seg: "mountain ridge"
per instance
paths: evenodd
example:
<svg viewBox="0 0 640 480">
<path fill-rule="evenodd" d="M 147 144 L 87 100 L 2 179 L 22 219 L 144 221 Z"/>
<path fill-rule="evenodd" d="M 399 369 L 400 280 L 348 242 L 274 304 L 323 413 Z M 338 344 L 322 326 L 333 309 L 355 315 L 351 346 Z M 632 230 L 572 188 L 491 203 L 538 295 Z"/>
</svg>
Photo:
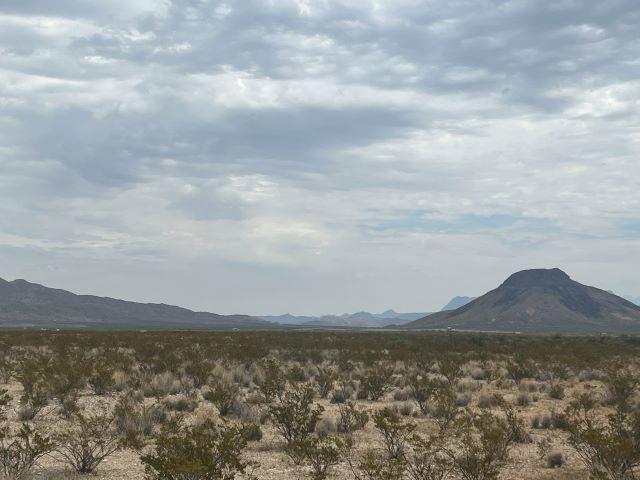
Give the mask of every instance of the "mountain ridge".
<svg viewBox="0 0 640 480">
<path fill-rule="evenodd" d="M 592 333 L 640 333 L 640 307 L 625 299 L 598 288 L 584 285 L 572 280 L 562 269 L 532 269 L 514 273 L 495 289 L 455 310 L 435 313 L 424 317 L 402 327 L 410 329 L 435 329 L 452 328 L 466 330 L 493 331 Z"/>
<path fill-rule="evenodd" d="M 188 328 L 218 328 L 222 329 L 245 328 L 270 328 L 272 324 L 262 319 L 245 315 L 222 315 L 206 312 L 197 312 L 181 307 L 160 303 L 144 303 L 91 295 L 79 295 L 66 290 L 48 287 L 21 279 L 9 281 L 0 278 L 0 327 L 9 328 L 167 328 L 175 329 Z"/>
</svg>

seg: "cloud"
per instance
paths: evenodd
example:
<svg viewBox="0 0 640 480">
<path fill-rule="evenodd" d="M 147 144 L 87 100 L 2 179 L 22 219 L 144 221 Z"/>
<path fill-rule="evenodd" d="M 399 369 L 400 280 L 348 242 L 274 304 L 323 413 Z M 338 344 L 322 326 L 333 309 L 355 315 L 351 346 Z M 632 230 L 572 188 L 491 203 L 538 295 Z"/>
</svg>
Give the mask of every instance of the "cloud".
<svg viewBox="0 0 640 480">
<path fill-rule="evenodd" d="M 0 239 L 4 277 L 23 277 L 75 290 L 173 303 L 222 312 L 333 312 L 364 309 L 430 310 L 446 302 L 451 295 L 480 294 L 517 268 L 560 265 L 579 280 L 637 295 L 633 264 L 640 248 L 636 226 L 639 208 L 640 63 L 637 59 L 640 6 L 632 0 L 617 0 L 589 5 L 574 0 L 546 5 L 531 0 L 351 2 L 334 1 L 229 2 L 174 0 L 130 2 L 6 1 L 0 8 Z"/>
</svg>

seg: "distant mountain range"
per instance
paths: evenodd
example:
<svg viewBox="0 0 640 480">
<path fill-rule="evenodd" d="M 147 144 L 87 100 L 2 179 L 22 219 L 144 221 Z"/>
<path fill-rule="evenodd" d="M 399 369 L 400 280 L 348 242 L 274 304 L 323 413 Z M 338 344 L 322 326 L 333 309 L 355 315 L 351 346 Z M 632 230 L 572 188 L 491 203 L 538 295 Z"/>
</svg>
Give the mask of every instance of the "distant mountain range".
<svg viewBox="0 0 640 480">
<path fill-rule="evenodd" d="M 464 330 L 489 331 L 596 333 L 600 332 L 615 333 L 640 333 L 640 306 L 604 290 L 580 284 L 558 269 L 535 269 L 522 271 L 512 275 L 497 288 L 455 310 L 435 313 L 404 325 L 408 329 L 438 329 L 451 328 Z"/>
<path fill-rule="evenodd" d="M 374 328 L 386 326 L 391 323 L 402 324 L 409 322 L 428 315 L 429 312 L 401 313 L 396 312 L 391 309 L 381 313 L 374 313 L 363 311 L 338 315 L 308 316 L 296 316 L 288 314 L 273 316 L 261 316 L 262 319 L 284 325 L 311 326 L 316 327 L 342 327 L 365 328 Z"/>
<path fill-rule="evenodd" d="M 338 315 L 308 316 L 296 316 L 289 314 L 274 316 L 262 316 L 263 319 L 283 325 L 312 326 L 319 327 L 325 326 L 330 327 L 376 328 L 391 324 L 402 325 L 418 319 L 430 314 L 430 312 L 421 312 L 399 313 L 392 309 L 379 313 L 374 313 L 363 311 Z M 451 310 L 463 305 L 474 299 L 476 297 L 454 297 L 442 310 Z"/>
<path fill-rule="evenodd" d="M 270 328 L 274 325 L 260 318 L 243 315 L 221 315 L 203 312 L 195 312 L 184 308 L 162 304 L 139 303 L 89 295 L 77 295 L 68 291 L 50 288 L 23 280 L 7 281 L 0 278 L 0 327 L 9 328 L 35 328 L 122 329 L 232 329 L 236 328 L 247 329 Z"/>
</svg>

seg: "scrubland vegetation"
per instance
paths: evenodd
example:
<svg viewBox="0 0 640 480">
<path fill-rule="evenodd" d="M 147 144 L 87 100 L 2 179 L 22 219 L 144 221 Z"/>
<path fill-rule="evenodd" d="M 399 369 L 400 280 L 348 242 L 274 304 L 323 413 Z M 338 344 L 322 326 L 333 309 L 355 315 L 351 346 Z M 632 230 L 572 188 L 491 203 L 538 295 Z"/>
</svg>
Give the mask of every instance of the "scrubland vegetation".
<svg viewBox="0 0 640 480">
<path fill-rule="evenodd" d="M 640 339 L 629 337 L 578 337 L 463 334 L 459 333 L 209 332 L 82 333 L 64 332 L 5 332 L 0 335 L 0 474 L 6 478 L 41 478 L 51 480 L 71 478 L 184 480 L 207 479 L 289 479 L 424 480 L 561 479 L 634 480 L 640 473 Z"/>
</svg>

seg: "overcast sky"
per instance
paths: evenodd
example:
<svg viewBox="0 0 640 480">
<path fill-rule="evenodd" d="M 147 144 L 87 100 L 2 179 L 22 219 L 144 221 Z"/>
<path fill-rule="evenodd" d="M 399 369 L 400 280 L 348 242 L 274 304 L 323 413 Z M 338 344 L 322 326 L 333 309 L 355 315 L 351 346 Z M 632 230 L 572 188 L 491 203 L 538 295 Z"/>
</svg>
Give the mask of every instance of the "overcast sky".
<svg viewBox="0 0 640 480">
<path fill-rule="evenodd" d="M 560 0 L 289 1 L 125 0 L 3 0 L 0 4 L 0 278 L 23 278 L 72 291 L 175 304 L 222 313 L 322 313 L 367 310 L 426 311 L 439 308 L 453 296 L 483 294 L 517 269 L 559 266 L 579 282 L 640 296 L 640 2 L 636 0 Z"/>
</svg>

